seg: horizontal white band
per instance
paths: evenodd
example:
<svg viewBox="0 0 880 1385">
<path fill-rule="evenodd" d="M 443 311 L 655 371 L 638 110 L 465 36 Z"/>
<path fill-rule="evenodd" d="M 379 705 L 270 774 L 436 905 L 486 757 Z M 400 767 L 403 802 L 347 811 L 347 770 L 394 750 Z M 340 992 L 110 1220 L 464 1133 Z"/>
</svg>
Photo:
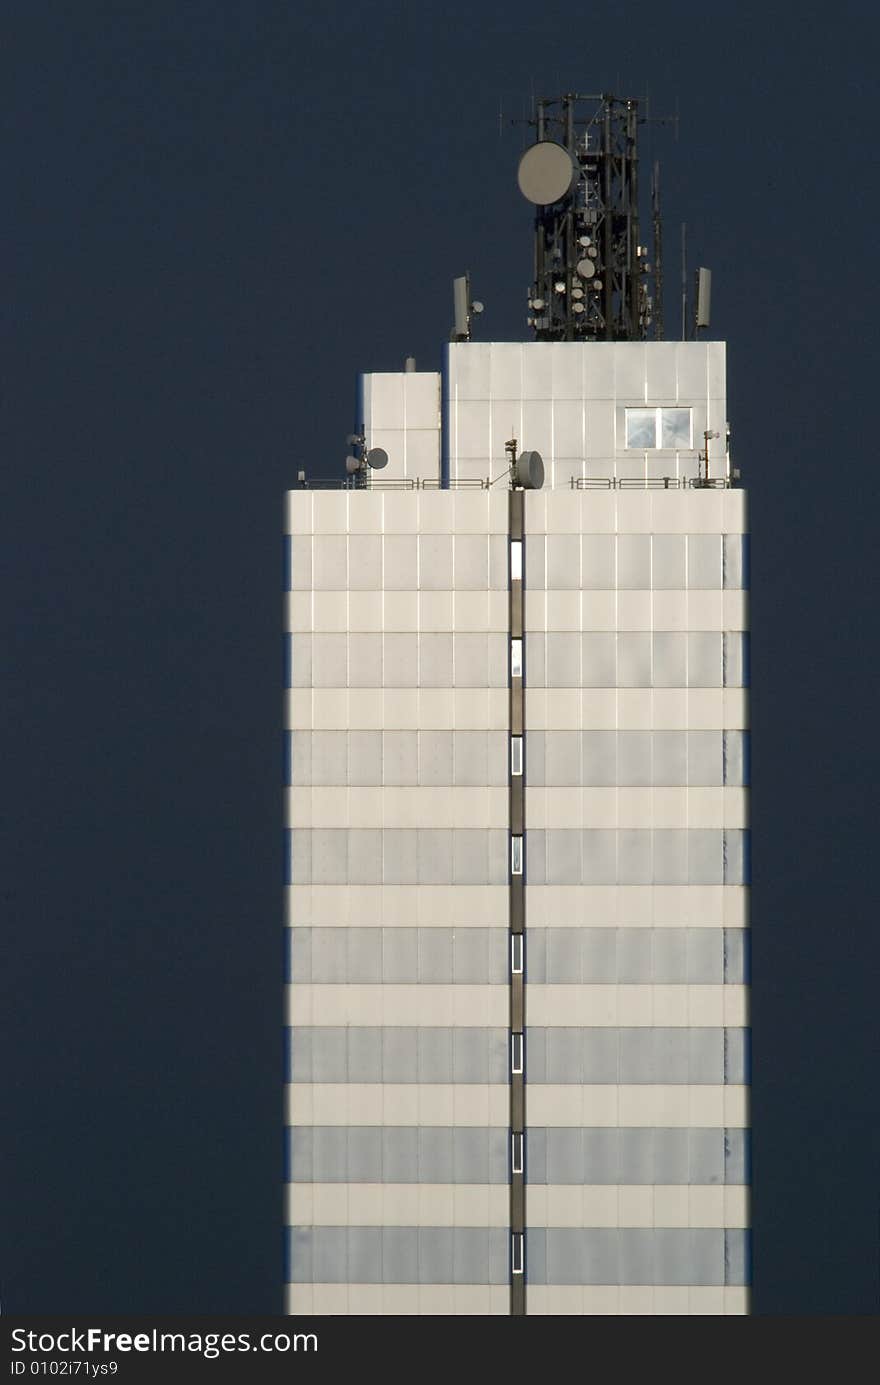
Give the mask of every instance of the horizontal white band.
<svg viewBox="0 0 880 1385">
<path fill-rule="evenodd" d="M 548 488 L 525 492 L 525 535 L 536 533 L 741 533 L 747 531 L 746 493 L 739 489 L 647 490 L 572 490 Z"/>
<path fill-rule="evenodd" d="M 429 729 L 507 730 L 509 725 L 509 692 L 507 688 L 482 689 L 289 689 L 285 694 L 284 729 L 356 730 L 365 729 L 421 730 Z"/>
<path fill-rule="evenodd" d="M 292 1083 L 285 1087 L 285 1123 L 289 1125 L 439 1126 L 454 1125 L 477 1127 L 497 1126 L 507 1128 L 509 1124 L 509 1086 L 505 1084 L 396 1084 Z"/>
<path fill-rule="evenodd" d="M 360 1316 L 447 1315 L 508 1316 L 510 1311 L 510 1291 L 508 1285 L 466 1284 L 447 1285 L 317 1284 L 298 1283 L 285 1285 L 285 1313 L 289 1315 L 353 1315 Z"/>
<path fill-rule="evenodd" d="M 285 532 L 294 534 L 367 533 L 508 533 L 508 491 L 498 488 L 493 490 L 404 490 L 400 491 L 340 490 L 292 490 L 285 493 Z"/>
<path fill-rule="evenodd" d="M 508 1227 L 510 1223 L 510 1190 L 507 1184 L 482 1184 L 374 1183 L 290 1183 L 285 1186 L 285 1224 L 301 1226 L 459 1226 Z"/>
<path fill-rule="evenodd" d="M 644 490 L 571 490 L 567 488 L 525 492 L 525 534 L 536 533 L 741 533 L 747 531 L 747 494 L 742 489 Z M 508 533 L 508 492 L 498 488 L 488 490 L 353 491 L 291 490 L 285 494 L 285 532 L 293 534 L 366 533 Z"/>
<path fill-rule="evenodd" d="M 335 1183 L 292 1183 L 285 1185 L 285 1224 L 301 1226 L 471 1226 L 508 1227 L 510 1218 L 509 1188 L 506 1184 L 494 1185 L 445 1184 Z M 527 1185 L 526 1222 L 532 1227 L 743 1228 L 749 1226 L 749 1189 L 739 1185 Z"/>
<path fill-rule="evenodd" d="M 298 982 L 286 987 L 286 1024 L 297 1026 L 428 1026 L 507 1027 L 509 1002 L 505 988 L 496 985 L 367 983 L 333 984 Z M 527 1023 L 533 1026 L 607 1027 L 740 1027 L 747 1023 L 748 987 L 737 985 L 598 984 L 529 984 L 527 988 Z"/>
<path fill-rule="evenodd" d="M 414 623 L 408 632 L 417 630 L 435 632 L 454 631 L 458 633 L 504 632 L 508 630 L 509 595 L 507 590 L 479 590 L 460 588 L 456 590 L 419 591 Z M 285 592 L 284 629 L 294 633 L 346 633 L 355 628 L 351 610 L 351 593 L 346 590 L 308 590 Z M 407 633 L 399 629 L 412 615 L 412 603 L 393 600 L 388 605 L 387 623 L 383 606 L 382 630 Z M 357 608 L 357 626 L 364 627 L 364 593 L 359 593 L 355 604 Z"/>
<path fill-rule="evenodd" d="M 507 1027 L 509 999 L 506 987 L 496 985 L 444 984 L 319 984 L 302 982 L 286 986 L 286 1023 L 290 1025 L 426 1026 Z"/>
<path fill-rule="evenodd" d="M 455 927 L 505 927 L 509 921 L 509 885 L 329 885 L 303 884 L 286 888 L 286 921 L 288 925 L 316 926 Z"/>
<path fill-rule="evenodd" d="M 692 1085 L 676 1084 L 632 1085 L 526 1084 L 527 1122 L 528 1127 L 658 1127 L 665 1128 L 748 1127 L 749 1088 L 736 1085 Z"/>
<path fill-rule="evenodd" d="M 722 885 L 534 885 L 526 885 L 526 919 L 528 928 L 577 926 L 604 927 L 748 927 L 748 886 Z"/>
<path fill-rule="evenodd" d="M 470 829 L 507 828 L 509 824 L 509 789 L 505 787 L 293 787 L 286 790 L 286 826 L 292 828 L 364 828 L 415 829 L 453 828 Z"/>
<path fill-rule="evenodd" d="M 294 828 L 507 828 L 509 821 L 509 790 L 505 787 L 367 787 L 297 786 L 285 790 L 285 826 Z M 748 824 L 747 790 L 736 787 L 665 787 L 661 788 L 557 787 L 526 789 L 525 816 L 526 828 L 686 828 L 745 828 Z"/>
<path fill-rule="evenodd" d="M 557 1286 L 529 1285 L 527 1292 L 527 1315 L 597 1315 L 602 1316 L 625 1315 L 649 1316 L 656 1315 L 747 1315 L 749 1311 L 749 1289 L 736 1286 L 629 1286 L 575 1285 Z M 335 1290 L 341 1286 L 327 1286 Z"/>
<path fill-rule="evenodd" d="M 748 690 L 740 688 L 710 689 L 555 689 L 525 688 L 525 723 L 529 730 L 603 729 L 616 730 L 732 730 L 748 728 Z M 484 689 L 288 689 L 285 698 L 284 724 L 286 729 L 434 729 L 507 730 L 510 694 L 506 688 Z"/>
<path fill-rule="evenodd" d="M 714 1026 L 739 1027 L 748 1023 L 748 988 L 740 985 L 596 984 L 549 984 L 529 983 L 526 988 L 527 1024 L 535 1026 L 614 1027 L 710 1027 Z"/>
<path fill-rule="evenodd" d="M 576 788 L 555 786 L 548 788 L 525 788 L 525 821 L 527 829 L 573 827 L 623 829 L 654 828 L 744 828 L 748 826 L 748 790 L 740 787 L 588 787 Z"/>
<path fill-rule="evenodd" d="M 593 729 L 616 730 L 733 730 L 748 728 L 748 689 L 738 688 L 674 689 L 559 688 L 549 689 L 525 687 L 525 725 L 530 730 L 570 730 Z"/>
<path fill-rule="evenodd" d="M 505 1084 L 397 1084 L 293 1083 L 285 1087 L 286 1124 L 293 1125 L 443 1126 L 450 1125 L 509 1127 L 509 1086 Z M 748 1087 L 729 1085 L 627 1085 L 527 1084 L 527 1123 L 529 1127 L 737 1127 L 748 1127 Z"/>
<path fill-rule="evenodd" d="M 391 1316 L 414 1315 L 509 1315 L 509 1287 L 496 1285 L 289 1284 L 285 1289 L 285 1311 L 288 1315 Z M 749 1289 L 735 1286 L 527 1286 L 527 1315 L 638 1315 L 747 1315 L 749 1311 Z"/>
<path fill-rule="evenodd" d="M 748 629 L 748 593 L 741 590 L 574 590 L 533 589 L 525 591 L 524 622 L 526 631 L 557 631 L 574 630 L 616 632 L 622 631 L 739 631 Z"/>
<path fill-rule="evenodd" d="M 551 1185 L 529 1184 L 527 1188 L 526 1225 L 537 1227 L 663 1227 L 746 1228 L 749 1224 L 749 1189 L 740 1185 Z"/>
<path fill-rule="evenodd" d="M 749 916 L 749 889 L 745 886 L 692 885 L 654 886 L 526 885 L 527 927 L 748 927 Z M 331 885 L 307 884 L 286 887 L 286 924 L 300 926 L 505 927 L 509 920 L 509 889 L 507 885 Z"/>
</svg>

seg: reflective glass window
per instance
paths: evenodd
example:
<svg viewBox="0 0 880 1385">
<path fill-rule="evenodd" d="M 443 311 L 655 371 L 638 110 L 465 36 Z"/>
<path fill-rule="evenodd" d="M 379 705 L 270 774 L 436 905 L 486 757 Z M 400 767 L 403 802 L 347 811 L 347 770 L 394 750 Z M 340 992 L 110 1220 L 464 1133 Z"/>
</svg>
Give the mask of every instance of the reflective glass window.
<svg viewBox="0 0 880 1385">
<path fill-rule="evenodd" d="M 657 407 L 653 408 L 629 408 L 625 409 L 626 429 L 626 447 L 632 449 L 690 449 L 692 445 L 692 409 L 679 407 Z"/>
<path fill-rule="evenodd" d="M 692 446 L 691 433 L 691 410 L 687 408 L 663 408 L 659 410 L 660 416 L 660 447 L 667 449 L 688 449 Z"/>
<path fill-rule="evenodd" d="M 626 413 L 626 448 L 656 448 L 656 409 L 627 408 Z"/>
<path fill-rule="evenodd" d="M 522 836 L 513 836 L 511 840 L 511 868 L 512 874 L 517 875 L 522 874 L 523 866 L 522 843 Z"/>
<path fill-rule="evenodd" d="M 512 974 L 521 974 L 523 971 L 523 934 L 514 934 L 511 938 L 511 970 Z"/>
<path fill-rule="evenodd" d="M 511 739 L 511 774 L 517 776 L 523 774 L 523 740 L 522 736 L 513 736 Z"/>
<path fill-rule="evenodd" d="M 511 1141 L 511 1156 L 512 1172 L 517 1173 L 522 1173 L 524 1168 L 523 1159 L 523 1152 L 524 1138 L 522 1133 L 513 1133 Z"/>
<path fill-rule="evenodd" d="M 523 568 L 523 545 L 521 541 L 512 541 L 510 547 L 510 574 L 511 580 L 522 580 Z"/>
</svg>

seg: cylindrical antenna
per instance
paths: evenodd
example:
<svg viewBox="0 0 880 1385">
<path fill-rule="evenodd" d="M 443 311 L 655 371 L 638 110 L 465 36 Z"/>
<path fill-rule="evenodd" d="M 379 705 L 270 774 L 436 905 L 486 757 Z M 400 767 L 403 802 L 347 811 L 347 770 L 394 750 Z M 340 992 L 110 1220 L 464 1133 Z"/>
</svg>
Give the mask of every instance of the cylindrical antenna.
<svg viewBox="0 0 880 1385">
<path fill-rule="evenodd" d="M 694 336 L 697 340 L 700 330 L 710 326 L 711 314 L 711 272 L 708 268 L 702 267 L 695 272 Z"/>
</svg>

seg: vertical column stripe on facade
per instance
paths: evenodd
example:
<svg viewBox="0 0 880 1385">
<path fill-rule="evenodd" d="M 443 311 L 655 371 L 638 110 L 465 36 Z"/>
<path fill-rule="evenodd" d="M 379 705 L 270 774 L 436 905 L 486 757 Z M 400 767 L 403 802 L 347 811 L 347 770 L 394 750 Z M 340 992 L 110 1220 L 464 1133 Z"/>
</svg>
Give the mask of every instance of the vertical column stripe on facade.
<svg viewBox="0 0 880 1385">
<path fill-rule="evenodd" d="M 524 971 L 525 927 L 525 769 L 523 757 L 524 730 L 523 601 L 523 495 L 518 489 L 509 490 L 509 563 L 510 583 L 509 614 L 510 660 L 510 740 L 509 755 L 510 777 L 510 987 L 509 1010 L 510 1040 L 510 1216 L 511 1252 L 510 1262 L 511 1314 L 517 1317 L 526 1313 L 525 1233 L 526 1215 L 524 1151 L 525 1137 L 525 1004 Z"/>
</svg>

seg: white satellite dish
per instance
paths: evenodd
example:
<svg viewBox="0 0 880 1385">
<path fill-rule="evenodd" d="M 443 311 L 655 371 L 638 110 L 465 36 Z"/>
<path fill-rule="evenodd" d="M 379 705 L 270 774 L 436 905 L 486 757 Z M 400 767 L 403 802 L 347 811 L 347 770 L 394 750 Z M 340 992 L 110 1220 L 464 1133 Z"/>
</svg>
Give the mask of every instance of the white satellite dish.
<svg viewBox="0 0 880 1385">
<path fill-rule="evenodd" d="M 596 272 L 596 266 L 592 258 L 585 257 L 578 262 L 577 267 L 577 271 L 581 278 L 588 279 L 592 278 Z"/>
<path fill-rule="evenodd" d="M 513 470 L 514 484 L 524 489 L 541 489 L 544 481 L 544 467 L 541 455 L 536 451 L 523 451 L 516 460 Z"/>
<path fill-rule="evenodd" d="M 553 141 L 539 141 L 526 150 L 521 159 L 518 168 L 518 185 L 525 198 L 535 205 L 549 205 L 562 199 L 569 191 L 576 176 L 576 166 L 569 152 L 561 145 Z"/>
</svg>

